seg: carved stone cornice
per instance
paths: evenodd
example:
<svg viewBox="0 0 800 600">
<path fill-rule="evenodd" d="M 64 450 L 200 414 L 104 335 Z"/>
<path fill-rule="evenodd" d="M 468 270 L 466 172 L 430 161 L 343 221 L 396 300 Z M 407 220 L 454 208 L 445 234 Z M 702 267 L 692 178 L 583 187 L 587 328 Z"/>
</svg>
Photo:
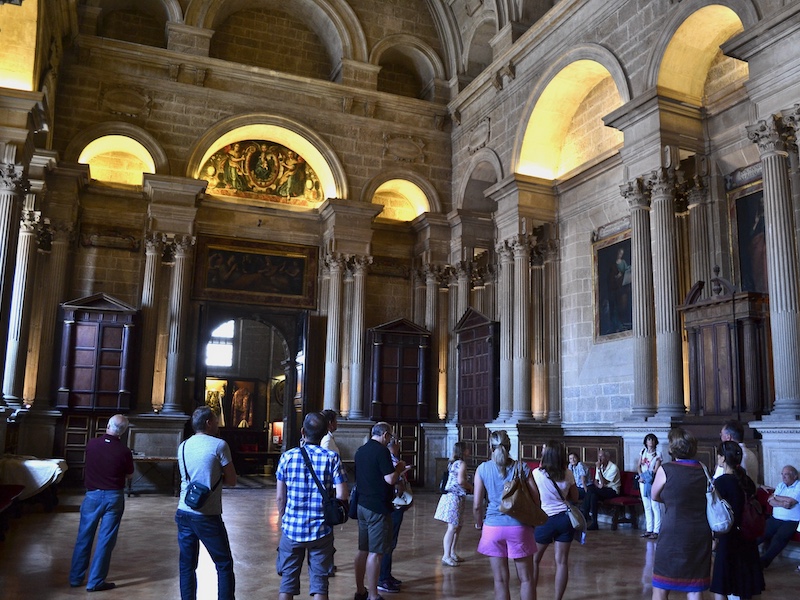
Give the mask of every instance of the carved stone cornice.
<svg viewBox="0 0 800 600">
<path fill-rule="evenodd" d="M 760 120 L 756 123 L 752 125 L 746 126 L 747 135 L 749 140 L 757 145 L 761 156 L 775 153 L 788 154 L 786 135 L 786 127 L 782 118 L 776 115 L 773 115 L 767 119 Z"/>
</svg>

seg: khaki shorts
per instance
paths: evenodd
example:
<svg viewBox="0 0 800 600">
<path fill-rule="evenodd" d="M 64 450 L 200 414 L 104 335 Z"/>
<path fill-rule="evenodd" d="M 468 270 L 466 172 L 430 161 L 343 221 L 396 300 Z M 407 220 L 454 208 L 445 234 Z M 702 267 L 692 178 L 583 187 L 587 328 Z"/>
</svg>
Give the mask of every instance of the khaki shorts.
<svg viewBox="0 0 800 600">
<path fill-rule="evenodd" d="M 358 546 L 359 550 L 377 554 L 385 554 L 391 552 L 392 538 L 393 534 L 390 514 L 383 514 L 372 511 L 360 505 L 358 507 L 358 525 L 359 529 Z"/>
</svg>

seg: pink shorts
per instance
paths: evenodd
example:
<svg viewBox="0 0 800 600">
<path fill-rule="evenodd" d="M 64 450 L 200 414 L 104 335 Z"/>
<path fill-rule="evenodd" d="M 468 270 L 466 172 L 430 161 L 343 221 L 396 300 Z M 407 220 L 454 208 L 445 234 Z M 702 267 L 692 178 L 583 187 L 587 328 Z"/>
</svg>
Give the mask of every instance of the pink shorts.
<svg viewBox="0 0 800 600">
<path fill-rule="evenodd" d="M 531 556 L 536 553 L 537 547 L 534 536 L 534 528 L 526 526 L 491 526 L 483 525 L 482 534 L 477 548 L 478 552 L 487 556 L 517 559 Z"/>
</svg>

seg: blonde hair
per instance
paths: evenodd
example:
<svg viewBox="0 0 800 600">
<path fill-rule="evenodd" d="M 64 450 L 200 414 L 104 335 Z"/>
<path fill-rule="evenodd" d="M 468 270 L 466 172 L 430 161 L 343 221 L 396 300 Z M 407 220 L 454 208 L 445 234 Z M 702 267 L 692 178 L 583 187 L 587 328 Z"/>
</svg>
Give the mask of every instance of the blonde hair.
<svg viewBox="0 0 800 600">
<path fill-rule="evenodd" d="M 504 478 L 507 472 L 507 468 L 513 461 L 510 457 L 510 450 L 511 442 L 505 430 L 500 430 L 491 433 L 489 438 L 492 450 L 491 458 Z"/>
</svg>

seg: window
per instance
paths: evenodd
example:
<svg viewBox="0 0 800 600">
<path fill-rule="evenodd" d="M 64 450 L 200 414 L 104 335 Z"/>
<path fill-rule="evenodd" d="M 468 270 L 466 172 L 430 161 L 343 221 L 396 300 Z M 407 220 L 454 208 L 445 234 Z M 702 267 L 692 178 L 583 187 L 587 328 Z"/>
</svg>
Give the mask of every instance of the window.
<svg viewBox="0 0 800 600">
<path fill-rule="evenodd" d="M 206 366 L 229 367 L 233 367 L 233 345 L 235 333 L 235 329 L 234 320 L 230 320 L 217 327 L 212 333 L 206 351 Z"/>
</svg>

